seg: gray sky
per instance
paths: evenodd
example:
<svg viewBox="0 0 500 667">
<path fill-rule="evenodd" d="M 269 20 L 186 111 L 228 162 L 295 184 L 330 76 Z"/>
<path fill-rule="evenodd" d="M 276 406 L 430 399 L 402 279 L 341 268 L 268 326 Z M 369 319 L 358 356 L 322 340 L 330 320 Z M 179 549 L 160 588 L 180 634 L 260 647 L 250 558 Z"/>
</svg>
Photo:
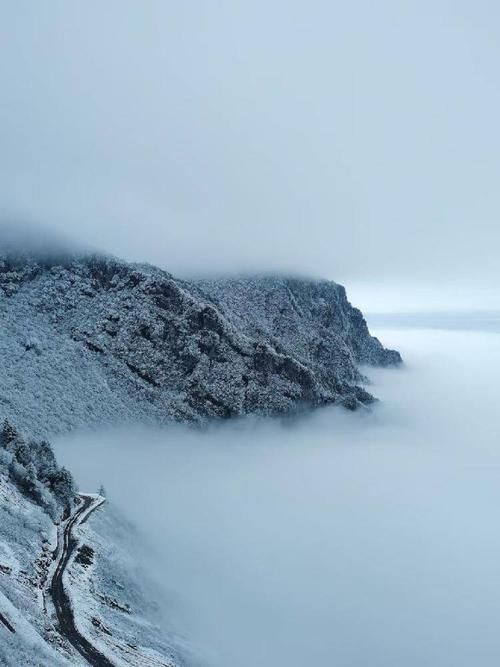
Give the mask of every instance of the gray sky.
<svg viewBox="0 0 500 667">
<path fill-rule="evenodd" d="M 0 5 L 0 169 L 0 204 L 3 217 L 47 224 L 126 258 L 153 261 L 178 274 L 227 270 L 282 269 L 313 273 L 372 289 L 381 284 L 401 296 L 402 285 L 425 283 L 424 294 L 439 291 L 445 301 L 463 293 L 463 285 L 471 281 L 490 302 L 496 298 L 500 229 L 500 134 L 497 127 L 500 116 L 500 10 L 496 1 L 316 1 L 127 1 L 3 0 Z"/>
</svg>

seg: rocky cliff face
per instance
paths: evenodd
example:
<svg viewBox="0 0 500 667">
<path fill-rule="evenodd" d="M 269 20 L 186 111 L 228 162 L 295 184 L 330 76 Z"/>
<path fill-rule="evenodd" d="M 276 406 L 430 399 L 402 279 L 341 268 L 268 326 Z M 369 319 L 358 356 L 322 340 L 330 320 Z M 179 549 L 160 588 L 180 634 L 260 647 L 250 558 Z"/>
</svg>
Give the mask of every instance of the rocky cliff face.
<svg viewBox="0 0 500 667">
<path fill-rule="evenodd" d="M 377 339 L 371 337 L 361 313 L 348 303 L 344 288 L 331 282 L 293 279 L 265 278 L 192 282 L 181 281 L 154 267 L 130 264 L 105 256 L 16 257 L 11 254 L 0 259 L 0 367 L 4 380 L 0 401 L 4 414 L 40 433 L 91 424 L 127 419 L 166 420 L 193 420 L 249 414 L 287 413 L 303 406 L 339 403 L 351 408 L 374 399 L 358 383 L 364 381 L 356 364 L 398 364 L 399 353 L 384 349 Z"/>
<path fill-rule="evenodd" d="M 344 287 L 333 282 L 284 277 L 264 277 L 203 281 L 195 283 L 202 295 L 213 300 L 229 320 L 252 336 L 263 338 L 276 348 L 296 358 L 319 374 L 332 373 L 347 382 L 355 382 L 361 378 L 355 364 L 387 366 L 401 363 L 399 352 L 385 349 L 378 340 L 370 335 L 361 311 L 348 302 Z"/>
</svg>

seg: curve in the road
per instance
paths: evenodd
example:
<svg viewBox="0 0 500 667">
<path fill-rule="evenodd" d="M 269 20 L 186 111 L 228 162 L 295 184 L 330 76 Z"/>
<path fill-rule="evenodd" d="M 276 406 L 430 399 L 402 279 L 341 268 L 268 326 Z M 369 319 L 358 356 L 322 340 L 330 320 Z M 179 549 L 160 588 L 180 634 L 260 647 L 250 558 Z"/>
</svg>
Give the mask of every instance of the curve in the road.
<svg viewBox="0 0 500 667">
<path fill-rule="evenodd" d="M 90 510 L 84 520 L 100 505 L 96 504 L 91 510 L 90 508 L 95 499 L 87 496 L 81 496 L 81 504 L 68 521 L 63 531 L 63 541 L 59 558 L 49 589 L 49 593 L 55 608 L 61 634 L 65 637 L 87 662 L 95 667 L 115 667 L 111 661 L 98 651 L 96 647 L 80 633 L 76 625 L 73 611 L 69 597 L 64 587 L 63 580 L 64 572 L 73 553 L 78 544 L 78 540 L 73 536 L 73 528 L 80 523 L 80 519 L 85 512 Z"/>
</svg>

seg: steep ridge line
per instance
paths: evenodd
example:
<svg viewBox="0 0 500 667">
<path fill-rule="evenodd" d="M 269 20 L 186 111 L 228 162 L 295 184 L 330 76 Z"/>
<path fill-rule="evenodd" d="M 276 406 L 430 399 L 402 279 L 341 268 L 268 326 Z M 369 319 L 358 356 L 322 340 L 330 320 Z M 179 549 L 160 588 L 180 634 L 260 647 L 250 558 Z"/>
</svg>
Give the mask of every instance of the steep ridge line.
<svg viewBox="0 0 500 667">
<path fill-rule="evenodd" d="M 57 561 L 48 591 L 55 609 L 61 633 L 82 656 L 89 664 L 95 667 L 114 667 L 113 663 L 107 658 L 86 638 L 80 632 L 77 628 L 70 599 L 63 582 L 64 573 L 72 556 L 79 542 L 73 533 L 74 528 L 82 524 L 99 507 L 104 503 L 105 499 L 99 496 L 80 494 L 81 504 L 67 521 L 59 538 L 63 542 L 58 544 L 56 557 Z"/>
<path fill-rule="evenodd" d="M 343 287 L 331 281 L 281 276 L 182 281 L 155 267 L 132 264 L 106 256 L 88 255 L 47 259 L 7 256 L 0 246 L 0 344 L 5 351 L 0 357 L 0 397 L 6 416 L 43 438 L 79 427 L 141 422 L 150 423 L 195 422 L 257 414 L 264 416 L 286 414 L 326 405 L 338 405 L 353 410 L 375 401 L 365 386 L 368 380 L 358 366 L 395 366 L 402 362 L 398 352 L 386 349 L 370 332 L 361 312 L 352 306 Z M 20 389 L 17 379 L 22 374 L 27 384 Z"/>
</svg>

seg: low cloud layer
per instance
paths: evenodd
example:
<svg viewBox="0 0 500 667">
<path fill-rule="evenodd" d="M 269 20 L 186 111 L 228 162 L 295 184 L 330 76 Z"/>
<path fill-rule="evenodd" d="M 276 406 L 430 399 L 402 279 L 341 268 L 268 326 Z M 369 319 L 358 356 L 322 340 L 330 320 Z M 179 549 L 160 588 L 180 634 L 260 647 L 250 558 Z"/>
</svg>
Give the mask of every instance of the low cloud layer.
<svg viewBox="0 0 500 667">
<path fill-rule="evenodd" d="M 497 37 L 500 11 L 490 2 L 389 2 L 258 2 L 176 3 L 151 0 L 137 4 L 128 0 L 35 3 L 23 0 L 2 3 L 0 79 L 4 102 L 0 108 L 1 146 L 0 212 L 5 219 L 32 219 L 129 259 L 150 260 L 176 273 L 279 269 L 318 274 L 344 281 L 431 281 L 496 283 L 500 198 L 497 182 L 500 154 L 497 127 L 500 99 L 496 82 L 500 56 Z"/>
<path fill-rule="evenodd" d="M 178 427 L 163 431 L 111 432 L 75 436 L 58 443 L 59 458 L 74 469 L 83 489 L 105 484 L 111 500 L 138 524 L 151 548 L 151 571 L 159 583 L 166 614 L 202 652 L 206 662 L 220 667 L 342 665 L 467 667 L 472 664 L 489 665 L 497 663 L 500 649 L 496 620 L 500 590 L 498 572 L 500 549 L 496 512 L 500 501 L 496 370 L 500 363 L 500 337 L 492 332 L 390 331 L 380 334 L 384 342 L 401 350 L 407 365 L 401 370 L 370 371 L 374 391 L 383 401 L 372 411 L 353 414 L 326 408 L 297 421 L 244 421 L 197 432 Z"/>
</svg>

